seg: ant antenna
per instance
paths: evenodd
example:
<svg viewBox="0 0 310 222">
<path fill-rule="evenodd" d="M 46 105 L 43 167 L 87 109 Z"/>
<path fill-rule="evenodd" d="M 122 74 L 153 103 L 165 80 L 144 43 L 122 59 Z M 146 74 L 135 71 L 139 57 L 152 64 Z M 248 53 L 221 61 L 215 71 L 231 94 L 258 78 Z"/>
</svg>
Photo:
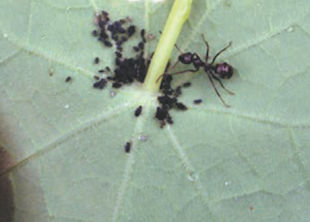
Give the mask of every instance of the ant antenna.
<svg viewBox="0 0 310 222">
<path fill-rule="evenodd" d="M 211 66 L 215 61 L 218 56 L 223 52 L 229 48 L 232 44 L 232 42 L 228 42 L 230 43 L 224 48 L 217 53 L 214 57 L 211 63 L 210 62 Z"/>
<path fill-rule="evenodd" d="M 179 53 L 183 54 L 182 50 L 176 45 L 178 44 L 175 44 L 176 49 L 180 52 Z"/>
</svg>

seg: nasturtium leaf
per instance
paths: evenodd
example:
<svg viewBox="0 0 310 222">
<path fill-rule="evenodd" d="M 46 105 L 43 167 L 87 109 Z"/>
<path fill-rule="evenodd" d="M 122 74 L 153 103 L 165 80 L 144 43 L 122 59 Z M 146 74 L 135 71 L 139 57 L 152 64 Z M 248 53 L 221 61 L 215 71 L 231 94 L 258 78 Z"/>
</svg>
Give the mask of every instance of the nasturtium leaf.
<svg viewBox="0 0 310 222">
<path fill-rule="evenodd" d="M 310 101 L 310 73 L 309 68 L 310 46 L 310 2 L 306 0 L 293 1 L 247 0 L 194 0 L 190 17 L 184 26 L 178 42 L 179 47 L 184 51 L 192 51 L 204 56 L 206 50 L 201 38 L 203 32 L 210 43 L 212 56 L 232 40 L 232 47 L 219 57 L 217 61 L 226 61 L 235 67 L 235 75 L 223 84 L 235 93 L 234 97 L 217 87 L 231 108 L 224 107 L 214 92 L 204 72 L 174 76 L 174 86 L 189 80 L 193 86 L 184 90 L 179 100 L 188 106 L 188 111 L 171 111 L 175 123 L 161 129 L 154 115 L 157 104 L 156 95 L 143 89 L 142 85 L 137 83 L 119 89 L 113 98 L 110 94 L 110 86 L 101 91 L 93 88 L 93 76 L 100 67 L 113 66 L 114 58 L 113 49 L 104 47 L 92 36 L 94 13 L 102 9 L 108 11 L 114 20 L 130 15 L 137 26 L 156 36 L 155 40 L 147 43 L 147 55 L 153 51 L 159 38 L 173 1 L 77 0 L 30 0 L 20 1 L 0 0 L 0 127 L 0 221 L 55 221 L 70 222 L 85 221 L 142 222 L 160 221 L 179 222 L 192 221 L 215 222 L 296 222 L 309 221 L 310 215 Z M 139 42 L 138 34 L 125 49 L 128 54 L 132 53 L 130 45 Z M 144 106 L 141 116 L 135 118 L 134 111 L 140 105 Z M 130 153 L 125 153 L 124 146 L 129 140 L 132 145 Z M 97 55 L 101 61 L 99 65 L 94 65 L 93 60 Z M 200 105 L 193 104 L 194 99 L 203 99 Z M 72 76 L 72 82 L 64 83 L 67 76 Z M 176 60 L 178 53 L 175 49 L 172 60 Z"/>
</svg>

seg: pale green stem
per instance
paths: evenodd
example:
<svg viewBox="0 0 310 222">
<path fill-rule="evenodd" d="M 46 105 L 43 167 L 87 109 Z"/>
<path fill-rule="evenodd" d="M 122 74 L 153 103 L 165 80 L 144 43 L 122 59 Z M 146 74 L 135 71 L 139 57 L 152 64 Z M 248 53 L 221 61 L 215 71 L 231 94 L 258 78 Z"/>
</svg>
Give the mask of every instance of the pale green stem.
<svg viewBox="0 0 310 222">
<path fill-rule="evenodd" d="M 189 15 L 191 8 L 192 0 L 175 0 L 166 23 L 153 57 L 146 76 L 144 83 L 144 87 L 148 90 L 155 92 L 159 91 L 159 88 L 162 78 L 159 77 L 164 73 L 167 64 L 169 60 L 173 49 L 181 30 L 184 23 L 187 19 Z"/>
</svg>

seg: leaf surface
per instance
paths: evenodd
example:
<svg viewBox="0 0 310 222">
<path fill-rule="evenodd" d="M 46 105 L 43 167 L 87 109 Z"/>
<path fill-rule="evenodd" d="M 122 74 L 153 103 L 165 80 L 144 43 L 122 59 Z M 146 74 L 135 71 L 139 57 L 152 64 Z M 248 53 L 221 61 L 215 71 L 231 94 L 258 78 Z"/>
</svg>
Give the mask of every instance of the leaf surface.
<svg viewBox="0 0 310 222">
<path fill-rule="evenodd" d="M 69 0 L 33 0 L 17 1 L 1 0 L 0 8 L 0 143 L 14 161 L 1 160 L 0 185 L 9 178 L 13 193 L 14 221 L 175 221 L 239 222 L 258 221 L 282 222 L 307 221 L 310 216 L 310 188 L 309 184 L 310 168 L 310 103 L 308 98 L 310 78 L 309 66 L 310 48 L 310 4 L 308 0 L 292 1 L 249 0 L 245 1 L 229 0 L 195 0 L 189 20 L 185 25 L 178 43 L 182 50 L 197 51 L 202 57 L 206 50 L 199 34 L 205 33 L 213 55 L 232 40 L 233 46 L 219 57 L 218 61 L 228 61 L 237 71 L 233 78 L 224 82 L 225 86 L 235 92 L 236 96 L 230 96 L 221 91 L 222 96 L 232 107 L 227 109 L 221 104 L 203 72 L 176 76 L 175 86 L 190 79 L 192 86 L 183 90 L 183 94 L 180 98 L 189 108 L 186 112 L 172 111 L 174 124 L 161 130 L 153 115 L 157 105 L 155 95 L 144 91 L 141 84 L 134 84 L 116 91 L 116 96 L 111 97 L 110 89 L 96 90 L 92 88 L 93 76 L 101 66 L 113 65 L 114 51 L 103 47 L 92 37 L 94 12 L 100 9 L 108 10 L 114 20 L 130 15 L 137 26 L 145 29 L 156 36 L 156 40 L 147 44 L 148 55 L 153 51 L 173 1 L 154 3 L 149 1 Z M 132 141 L 132 152 L 127 154 L 123 151 L 126 141 Z M 134 110 L 140 105 L 144 106 L 142 114 L 139 118 L 134 117 Z M 94 65 L 93 60 L 98 55 L 101 59 L 100 65 Z M 192 104 L 194 99 L 202 99 L 203 103 L 199 105 Z M 67 75 L 74 80 L 70 83 L 64 83 Z M 138 140 L 142 136 L 147 136 L 147 141 Z M 0 216 L 5 219 L 5 212 L 0 212 Z M 177 59 L 177 50 L 172 59 Z"/>
</svg>

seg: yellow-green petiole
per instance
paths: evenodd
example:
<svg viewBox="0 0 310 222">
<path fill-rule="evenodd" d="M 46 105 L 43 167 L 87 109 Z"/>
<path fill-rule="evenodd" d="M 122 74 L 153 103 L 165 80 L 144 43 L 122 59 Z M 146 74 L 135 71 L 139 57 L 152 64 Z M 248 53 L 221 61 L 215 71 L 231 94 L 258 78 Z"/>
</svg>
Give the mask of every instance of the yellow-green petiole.
<svg viewBox="0 0 310 222">
<path fill-rule="evenodd" d="M 191 8 L 192 0 L 175 0 L 166 23 L 153 57 L 146 76 L 144 83 L 144 87 L 148 90 L 155 92 L 159 91 L 160 84 L 162 79 L 160 77 L 164 72 L 167 64 L 170 58 L 172 51 L 183 26 L 189 15 Z"/>
</svg>

